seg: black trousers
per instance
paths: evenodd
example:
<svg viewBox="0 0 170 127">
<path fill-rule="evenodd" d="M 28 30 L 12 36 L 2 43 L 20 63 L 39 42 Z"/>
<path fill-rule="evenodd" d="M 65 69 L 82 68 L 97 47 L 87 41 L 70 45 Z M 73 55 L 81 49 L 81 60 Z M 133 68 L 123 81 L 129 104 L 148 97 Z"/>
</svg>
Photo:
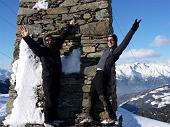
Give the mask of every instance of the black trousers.
<svg viewBox="0 0 170 127">
<path fill-rule="evenodd" d="M 49 75 L 47 76 L 46 77 L 44 73 L 43 80 L 43 87 L 45 100 L 44 107 L 44 113 L 45 123 L 49 123 L 53 122 L 53 121 L 58 119 L 57 117 L 57 113 L 58 99 L 60 88 L 61 71 L 60 67 L 58 70 L 55 66 L 53 69 L 54 70 L 51 70 Z"/>
<path fill-rule="evenodd" d="M 107 105 L 107 109 L 109 116 L 111 119 L 115 119 L 116 117 L 116 115 L 114 111 L 113 113 L 113 108 L 111 103 L 110 100 L 110 96 L 112 96 L 108 93 L 110 93 L 109 89 L 110 91 L 110 75 L 105 74 L 105 72 L 101 70 L 98 70 L 96 73 L 96 74 L 92 81 L 89 97 L 89 114 L 92 118 L 94 115 L 95 107 L 96 103 L 99 99 L 99 96 L 104 96 L 104 101 L 105 101 Z"/>
</svg>

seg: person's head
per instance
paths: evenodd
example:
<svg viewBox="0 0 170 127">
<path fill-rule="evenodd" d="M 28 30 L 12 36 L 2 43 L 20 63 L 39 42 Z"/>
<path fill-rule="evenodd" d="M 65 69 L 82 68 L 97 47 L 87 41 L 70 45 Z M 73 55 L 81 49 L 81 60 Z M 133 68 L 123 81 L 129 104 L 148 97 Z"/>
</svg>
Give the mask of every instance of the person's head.
<svg viewBox="0 0 170 127">
<path fill-rule="evenodd" d="M 51 48 L 52 48 L 52 46 L 54 42 L 54 37 L 50 34 L 48 34 L 44 36 L 43 39 L 43 43 L 46 47 Z"/>
<path fill-rule="evenodd" d="M 111 47 L 116 46 L 117 48 L 117 43 L 118 39 L 116 35 L 115 34 L 111 34 L 107 36 L 107 43 L 108 47 Z"/>
</svg>

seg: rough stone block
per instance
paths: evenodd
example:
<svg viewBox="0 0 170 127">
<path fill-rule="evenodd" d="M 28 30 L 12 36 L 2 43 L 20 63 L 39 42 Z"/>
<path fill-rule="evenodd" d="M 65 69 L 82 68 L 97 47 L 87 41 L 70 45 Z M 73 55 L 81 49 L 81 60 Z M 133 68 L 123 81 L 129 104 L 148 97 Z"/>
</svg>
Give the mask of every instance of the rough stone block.
<svg viewBox="0 0 170 127">
<path fill-rule="evenodd" d="M 95 47 L 93 46 L 85 46 L 87 47 L 83 47 L 83 52 L 86 53 L 94 53 L 95 51 Z"/>
<path fill-rule="evenodd" d="M 109 7 L 108 6 L 108 2 L 106 1 L 102 1 L 98 2 L 95 2 L 82 4 L 75 6 L 71 7 L 70 11 L 71 13 L 76 12 L 87 10 L 95 11 L 97 9 L 101 9 Z"/>
<path fill-rule="evenodd" d="M 109 21 L 100 21 L 98 22 L 94 22 L 80 26 L 80 32 L 85 35 L 108 35 L 110 28 L 110 26 Z"/>
<path fill-rule="evenodd" d="M 31 15 L 37 13 L 38 13 L 38 11 L 33 9 L 25 8 L 23 8 L 21 7 L 18 12 L 18 15 L 28 15 L 26 16 Z"/>
<path fill-rule="evenodd" d="M 90 67 L 86 67 L 84 70 L 84 75 L 93 76 L 95 75 L 96 71 L 96 66 L 88 66 Z"/>
<path fill-rule="evenodd" d="M 95 15 L 96 19 L 101 20 L 103 20 L 105 18 L 109 18 L 110 14 L 109 16 L 109 13 L 107 9 L 103 9 L 101 10 L 96 12 L 96 17 Z"/>
<path fill-rule="evenodd" d="M 66 0 L 61 4 L 59 5 L 62 6 L 73 6 L 77 5 L 77 4 L 79 0 Z"/>
<path fill-rule="evenodd" d="M 54 14 L 65 14 L 69 12 L 67 11 L 69 11 L 67 7 L 58 7 L 56 8 L 49 8 L 47 11 L 48 16 L 49 15 L 52 14 L 56 15 Z"/>
</svg>

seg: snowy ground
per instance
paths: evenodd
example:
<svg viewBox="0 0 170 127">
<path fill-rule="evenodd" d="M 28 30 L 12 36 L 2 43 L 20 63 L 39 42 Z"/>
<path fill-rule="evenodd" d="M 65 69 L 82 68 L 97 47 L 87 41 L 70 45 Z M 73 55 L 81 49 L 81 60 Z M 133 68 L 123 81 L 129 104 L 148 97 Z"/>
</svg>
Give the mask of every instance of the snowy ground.
<svg viewBox="0 0 170 127">
<path fill-rule="evenodd" d="M 170 127 L 170 124 L 163 122 L 162 122 L 155 120 L 144 117 L 138 116 L 122 108 L 118 108 L 118 114 L 122 114 L 123 118 L 123 127 Z"/>
<path fill-rule="evenodd" d="M 120 113 L 123 117 L 123 127 L 170 127 L 170 124 L 158 121 L 143 117 L 135 115 L 128 111 L 122 108 L 118 108 L 118 113 L 116 114 L 120 115 Z M 6 116 L 5 107 L 6 109 L 6 104 L 8 97 L 8 95 L 6 94 L 1 94 L 0 97 L 0 120 L 4 119 L 4 117 Z"/>
<path fill-rule="evenodd" d="M 6 114 L 5 110 L 6 112 L 6 103 L 8 99 L 9 95 L 7 94 L 0 94 L 0 121 L 1 121 L 5 118 Z"/>
</svg>

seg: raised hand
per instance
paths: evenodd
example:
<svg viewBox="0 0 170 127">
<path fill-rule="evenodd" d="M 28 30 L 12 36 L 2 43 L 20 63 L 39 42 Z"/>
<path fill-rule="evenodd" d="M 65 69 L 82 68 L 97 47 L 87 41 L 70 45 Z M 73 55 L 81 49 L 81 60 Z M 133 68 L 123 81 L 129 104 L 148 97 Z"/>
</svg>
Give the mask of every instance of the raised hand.
<svg viewBox="0 0 170 127">
<path fill-rule="evenodd" d="M 19 27 L 19 31 L 22 37 L 25 37 L 29 35 L 29 33 L 28 28 L 24 25 L 23 25 Z"/>
<path fill-rule="evenodd" d="M 137 21 L 137 19 L 136 19 L 132 26 L 131 30 L 136 31 L 138 29 L 139 25 L 139 24 L 141 21 L 142 20 Z"/>
</svg>

